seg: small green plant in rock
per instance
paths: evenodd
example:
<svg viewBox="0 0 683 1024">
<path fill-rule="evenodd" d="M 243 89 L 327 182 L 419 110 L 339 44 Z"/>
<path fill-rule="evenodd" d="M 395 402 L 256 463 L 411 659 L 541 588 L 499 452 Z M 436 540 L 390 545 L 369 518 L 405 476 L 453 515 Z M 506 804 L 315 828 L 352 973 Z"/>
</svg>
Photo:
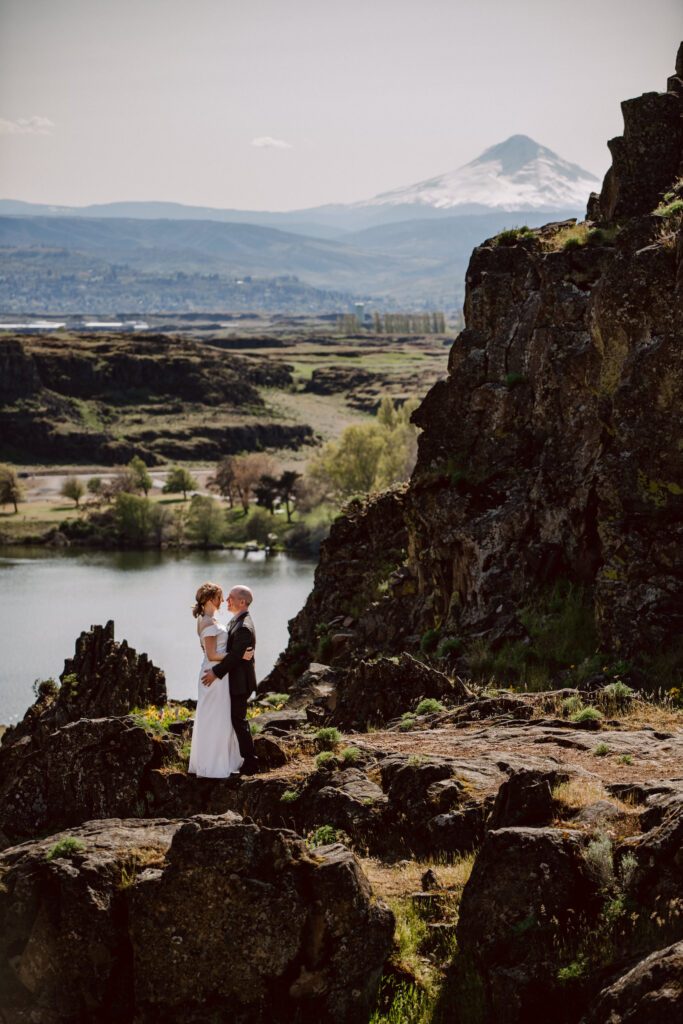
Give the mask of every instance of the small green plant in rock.
<svg viewBox="0 0 683 1024">
<path fill-rule="evenodd" d="M 341 737 L 339 730 L 335 727 L 326 727 L 318 730 L 315 737 L 318 747 L 323 750 L 335 750 L 339 744 Z"/>
<path fill-rule="evenodd" d="M 516 372 L 511 372 L 506 375 L 503 382 L 505 387 L 510 389 L 525 383 L 527 382 L 527 378 L 524 374 Z"/>
<path fill-rule="evenodd" d="M 683 213 L 683 200 L 676 200 L 669 203 L 664 203 L 657 207 L 654 212 L 656 215 L 664 217 L 668 219 L 678 213 Z"/>
<path fill-rule="evenodd" d="M 589 720 L 601 720 L 603 717 L 602 713 L 596 708 L 590 705 L 583 708 L 572 716 L 571 720 L 576 723 L 580 723 Z"/>
<path fill-rule="evenodd" d="M 263 732 L 263 725 L 256 720 L 252 719 L 249 723 L 250 731 L 252 736 L 257 735 Z"/>
<path fill-rule="evenodd" d="M 557 975 L 558 981 L 564 984 L 576 981 L 585 975 L 588 967 L 588 963 L 587 958 L 583 956 L 579 956 L 576 960 L 558 970 Z"/>
<path fill-rule="evenodd" d="M 81 840 L 72 836 L 68 836 L 53 845 L 45 855 L 45 860 L 50 861 L 58 858 L 69 857 L 75 853 L 86 849 L 86 844 Z"/>
<path fill-rule="evenodd" d="M 280 801 L 283 803 L 293 803 L 298 799 L 300 794 L 295 790 L 285 790 L 280 797 Z"/>
<path fill-rule="evenodd" d="M 351 764 L 355 763 L 361 757 L 361 752 L 356 746 L 350 746 L 345 748 L 341 752 L 341 758 L 344 763 Z"/>
<path fill-rule="evenodd" d="M 282 706 L 290 699 L 290 695 L 285 693 L 278 693 L 274 694 L 270 694 L 264 697 L 264 701 L 271 705 L 278 706 Z"/>
<path fill-rule="evenodd" d="M 416 721 L 415 716 L 411 713 L 405 713 L 402 717 L 401 721 L 399 724 L 399 731 L 406 732 L 411 730 L 415 727 Z"/>
<path fill-rule="evenodd" d="M 420 715 L 432 713 L 445 710 L 443 703 L 433 698 L 424 698 L 417 706 L 415 710 L 415 714 Z"/>
<path fill-rule="evenodd" d="M 594 756 L 607 756 L 610 752 L 610 748 L 608 744 L 601 742 L 594 748 L 592 752 Z"/>
<path fill-rule="evenodd" d="M 43 680 L 36 679 L 33 684 L 33 690 L 34 696 L 38 699 L 47 696 L 56 696 L 59 692 L 60 686 L 51 676 L 47 679 Z"/>
<path fill-rule="evenodd" d="M 315 766 L 319 769 L 325 768 L 325 769 L 334 767 L 335 761 L 333 751 L 326 750 L 318 753 L 314 759 Z"/>
<path fill-rule="evenodd" d="M 411 755 L 408 760 L 407 764 L 411 767 L 418 767 L 422 762 L 422 758 L 418 755 Z"/>
<path fill-rule="evenodd" d="M 623 754 L 618 758 L 618 763 L 624 765 L 632 765 L 632 759 L 631 755 L 627 754 Z"/>
</svg>

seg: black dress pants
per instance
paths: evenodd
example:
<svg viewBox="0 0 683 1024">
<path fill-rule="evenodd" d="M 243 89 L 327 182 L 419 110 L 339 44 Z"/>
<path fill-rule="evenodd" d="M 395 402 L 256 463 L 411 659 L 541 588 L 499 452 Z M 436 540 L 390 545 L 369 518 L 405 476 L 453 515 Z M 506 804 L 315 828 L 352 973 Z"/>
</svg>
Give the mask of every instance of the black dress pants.
<svg viewBox="0 0 683 1024">
<path fill-rule="evenodd" d="M 255 758 L 254 746 L 249 724 L 246 717 L 248 694 L 243 694 L 237 695 L 231 694 L 231 719 L 233 727 L 237 736 L 240 753 L 246 762 Z"/>
</svg>

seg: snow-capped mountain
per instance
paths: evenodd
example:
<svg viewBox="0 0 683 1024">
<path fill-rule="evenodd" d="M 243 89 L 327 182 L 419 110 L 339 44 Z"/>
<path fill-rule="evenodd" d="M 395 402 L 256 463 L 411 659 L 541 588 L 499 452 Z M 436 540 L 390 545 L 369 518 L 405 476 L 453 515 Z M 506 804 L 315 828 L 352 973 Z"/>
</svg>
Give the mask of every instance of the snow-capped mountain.
<svg viewBox="0 0 683 1024">
<path fill-rule="evenodd" d="M 468 212 L 529 210 L 548 211 L 567 208 L 584 208 L 590 192 L 601 184 L 596 176 L 576 165 L 565 161 L 552 151 L 524 135 L 513 135 L 505 141 L 489 148 L 474 160 L 455 170 L 413 185 L 395 189 L 359 203 L 351 204 L 352 208 L 395 206 L 415 206 L 457 212 L 467 206 Z"/>
</svg>

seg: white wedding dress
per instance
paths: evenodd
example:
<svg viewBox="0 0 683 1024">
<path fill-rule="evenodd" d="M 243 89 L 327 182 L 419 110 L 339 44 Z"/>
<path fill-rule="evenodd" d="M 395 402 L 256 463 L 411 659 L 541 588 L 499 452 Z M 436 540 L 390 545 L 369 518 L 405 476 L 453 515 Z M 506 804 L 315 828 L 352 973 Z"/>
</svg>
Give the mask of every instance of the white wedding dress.
<svg viewBox="0 0 683 1024">
<path fill-rule="evenodd" d="M 201 777 L 224 778 L 238 771 L 242 764 L 238 741 L 231 722 L 231 706 L 228 677 L 217 679 L 209 686 L 202 685 L 201 679 L 203 671 L 214 667 L 205 654 L 205 637 L 216 636 L 216 652 L 222 656 L 226 653 L 227 629 L 212 616 L 204 615 L 198 621 L 197 627 L 204 656 L 199 674 L 198 687 L 198 700 L 194 723 L 188 772 Z"/>
</svg>

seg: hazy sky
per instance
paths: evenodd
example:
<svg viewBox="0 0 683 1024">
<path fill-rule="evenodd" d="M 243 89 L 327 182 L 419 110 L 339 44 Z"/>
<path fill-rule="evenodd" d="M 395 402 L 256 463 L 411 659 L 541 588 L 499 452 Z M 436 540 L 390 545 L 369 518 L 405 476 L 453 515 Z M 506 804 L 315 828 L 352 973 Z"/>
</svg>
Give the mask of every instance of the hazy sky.
<svg viewBox="0 0 683 1024">
<path fill-rule="evenodd" d="M 163 200 L 220 207 L 290 209 L 335 201 L 350 202 L 454 169 L 514 133 L 523 133 L 600 176 L 610 163 L 605 140 L 622 132 L 621 99 L 665 88 L 683 32 L 682 0 L 0 0 L 0 197 L 72 205 L 119 200 Z"/>
</svg>

